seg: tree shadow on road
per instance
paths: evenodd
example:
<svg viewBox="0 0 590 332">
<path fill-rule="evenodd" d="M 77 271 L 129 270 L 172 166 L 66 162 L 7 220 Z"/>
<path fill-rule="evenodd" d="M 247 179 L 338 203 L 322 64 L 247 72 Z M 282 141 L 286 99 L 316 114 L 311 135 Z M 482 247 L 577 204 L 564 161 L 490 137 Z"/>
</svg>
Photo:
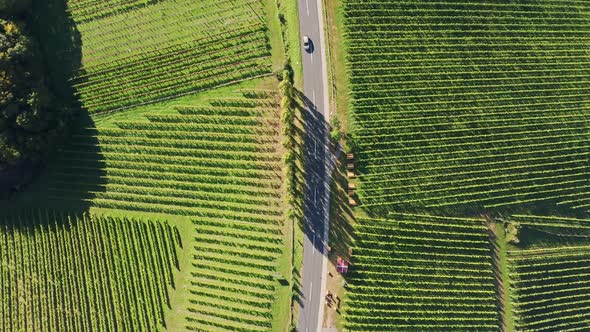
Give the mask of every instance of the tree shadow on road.
<svg viewBox="0 0 590 332">
<path fill-rule="evenodd" d="M 299 125 L 302 145 L 301 150 L 303 178 L 301 192 L 305 197 L 303 205 L 300 229 L 308 241 L 314 244 L 316 252 L 324 252 L 328 259 L 328 275 L 322 276 L 327 282 L 328 289 L 334 291 L 335 281 L 344 279 L 335 276 L 337 258 L 340 257 L 350 261 L 350 249 L 354 243 L 353 225 L 354 221 L 353 211 L 349 204 L 348 179 L 346 173 L 346 156 L 335 149 L 329 139 L 330 125 L 318 111 L 313 103 L 300 92 L 296 95 L 300 101 L 301 117 Z M 328 239 L 324 239 L 324 223 L 328 219 L 330 223 Z M 309 302 L 304 298 L 299 298 L 295 301 L 301 306 Z M 323 293 L 319 304 L 324 307 Z M 298 295 L 303 297 L 308 290 L 302 291 Z M 340 315 L 341 311 L 339 306 L 335 312 Z M 328 306 L 326 313 L 332 314 Z M 331 160 L 327 166 L 325 160 Z M 343 292 L 338 292 L 342 297 Z"/>
<path fill-rule="evenodd" d="M 324 161 L 328 158 L 329 148 L 329 142 L 327 138 L 329 127 L 322 114 L 318 112 L 313 102 L 299 92 L 299 97 L 305 110 L 301 112 L 303 129 L 302 146 L 303 183 L 302 190 L 305 198 L 303 204 L 303 217 L 304 222 L 301 226 L 305 236 L 315 244 L 316 250 L 323 250 L 324 244 L 321 240 L 324 230 L 323 224 L 327 211 L 327 207 L 329 203 L 326 199 L 326 192 L 329 191 L 329 182 L 324 181 L 329 178 Z"/>
<path fill-rule="evenodd" d="M 324 231 L 323 223 L 326 215 L 328 202 L 326 196 L 329 186 L 324 183 L 324 179 L 327 175 L 324 161 L 329 148 L 327 138 L 328 125 L 321 114 L 317 112 L 315 105 L 300 91 L 294 91 L 294 97 L 296 105 L 295 130 L 295 154 L 297 162 L 296 179 L 295 183 L 297 200 L 295 208 L 299 236 L 297 250 L 303 251 L 304 243 L 308 241 L 315 245 L 315 252 L 323 252 L 328 242 L 322 240 Z M 306 267 L 302 261 L 295 261 L 294 274 L 296 274 L 293 295 L 293 303 L 302 310 L 308 301 L 305 292 L 311 291 L 303 289 L 303 276 L 307 269 L 318 267 Z M 303 257 L 307 254 L 302 251 Z M 303 265 L 303 270 L 298 269 Z"/>
</svg>

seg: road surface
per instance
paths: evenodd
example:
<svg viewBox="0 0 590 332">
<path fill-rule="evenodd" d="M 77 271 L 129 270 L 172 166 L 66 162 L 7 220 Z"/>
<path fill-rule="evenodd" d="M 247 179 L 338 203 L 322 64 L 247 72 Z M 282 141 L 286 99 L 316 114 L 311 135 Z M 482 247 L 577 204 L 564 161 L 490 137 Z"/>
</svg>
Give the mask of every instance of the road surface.
<svg viewBox="0 0 590 332">
<path fill-rule="evenodd" d="M 303 90 L 306 108 L 304 115 L 304 123 L 306 128 L 305 149 L 306 178 L 304 234 L 305 232 L 302 282 L 300 296 L 301 310 L 298 323 L 298 331 L 303 332 L 312 332 L 320 331 L 323 319 L 326 271 L 327 265 L 327 255 L 326 248 L 328 235 L 329 217 L 329 176 L 330 164 L 328 131 L 329 115 L 328 87 L 323 28 L 322 0 L 298 0 L 300 30 L 301 38 L 305 35 L 309 36 L 312 42 L 312 52 L 307 52 L 302 49 L 303 73 Z"/>
</svg>

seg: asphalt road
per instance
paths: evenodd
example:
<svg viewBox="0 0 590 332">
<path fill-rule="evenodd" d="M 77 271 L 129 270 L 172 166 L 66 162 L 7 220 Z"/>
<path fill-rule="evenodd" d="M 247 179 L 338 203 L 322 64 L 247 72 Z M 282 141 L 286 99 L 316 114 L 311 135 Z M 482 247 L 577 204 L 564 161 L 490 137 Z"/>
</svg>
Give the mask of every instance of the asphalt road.
<svg viewBox="0 0 590 332">
<path fill-rule="evenodd" d="M 324 43 L 322 11 L 322 0 L 298 0 L 300 31 L 301 39 L 305 34 L 312 40 L 312 52 L 307 52 L 302 49 L 304 92 L 306 111 L 304 115 L 304 123 L 306 128 L 305 149 L 306 178 L 304 239 L 304 252 L 302 281 L 300 296 L 301 310 L 298 323 L 298 330 L 302 332 L 320 331 L 323 318 L 327 260 L 326 251 L 329 221 L 329 180 L 330 160 L 328 144 L 328 136 L 329 110 L 327 72 Z"/>
</svg>

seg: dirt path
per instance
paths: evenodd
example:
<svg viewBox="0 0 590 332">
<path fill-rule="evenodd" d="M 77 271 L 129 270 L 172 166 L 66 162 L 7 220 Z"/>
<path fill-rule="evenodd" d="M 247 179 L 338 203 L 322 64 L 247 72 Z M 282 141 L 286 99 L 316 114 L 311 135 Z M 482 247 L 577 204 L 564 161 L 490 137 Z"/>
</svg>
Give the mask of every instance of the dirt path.
<svg viewBox="0 0 590 332">
<path fill-rule="evenodd" d="M 513 326 L 510 301 L 510 291 L 509 286 L 506 253 L 506 245 L 505 236 L 502 224 L 487 218 L 487 222 L 491 253 L 497 302 L 498 317 L 500 325 L 502 331 L 513 331 Z"/>
</svg>

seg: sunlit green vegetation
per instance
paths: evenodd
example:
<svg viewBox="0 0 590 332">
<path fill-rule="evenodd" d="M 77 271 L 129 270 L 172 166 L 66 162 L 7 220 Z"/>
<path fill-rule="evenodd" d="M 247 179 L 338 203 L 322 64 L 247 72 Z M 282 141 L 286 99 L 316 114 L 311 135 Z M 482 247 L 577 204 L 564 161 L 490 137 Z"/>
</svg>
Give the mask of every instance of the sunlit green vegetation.
<svg viewBox="0 0 590 332">
<path fill-rule="evenodd" d="M 589 235 L 581 219 L 588 216 L 590 200 L 590 120 L 590 3 L 583 1 L 563 3 L 550 0 L 520 1 L 393 1 L 345 0 L 341 7 L 348 88 L 348 144 L 355 154 L 356 192 L 358 200 L 356 234 L 344 325 L 353 331 L 414 330 L 506 330 L 539 331 L 588 330 L 588 310 L 583 293 L 588 278 L 584 276 L 588 254 L 584 244 L 569 245 L 544 243 L 547 233 L 569 243 Z M 472 264 L 488 265 L 484 283 L 476 283 L 460 269 L 471 269 Z M 431 224 L 406 214 L 447 216 L 434 218 L 441 224 Z M 447 293 L 467 294 L 476 290 L 487 293 L 486 299 L 466 296 L 450 297 Z M 474 218 L 471 228 L 456 229 L 459 218 Z M 534 223 L 520 214 L 539 214 Z M 474 257 L 476 243 L 480 252 Z"/>
<path fill-rule="evenodd" d="M 378 212 L 396 205 L 396 209 L 445 209 L 459 212 L 482 209 L 504 210 L 573 200 L 576 207 L 578 198 L 587 204 L 588 183 L 590 82 L 590 67 L 587 55 L 590 38 L 590 5 L 584 1 L 560 5 L 552 1 L 483 2 L 469 1 L 454 2 L 426 1 L 377 2 L 358 0 L 347 0 L 345 4 L 345 20 L 354 127 L 354 142 L 362 162 L 362 187 L 359 192 L 366 208 Z"/>
<path fill-rule="evenodd" d="M 84 105 L 91 113 L 120 110 L 137 105 L 175 97 L 254 77 L 268 75 L 271 71 L 270 49 L 266 32 L 267 27 L 264 15 L 264 1 L 250 0 L 238 3 L 232 0 L 212 1 L 173 0 L 157 1 L 102 1 L 70 0 L 67 5 L 82 36 L 82 67 L 72 81 Z"/>
<path fill-rule="evenodd" d="M 156 330 L 167 326 L 164 320 L 165 310 L 169 309 L 169 289 L 174 286 L 173 272 L 178 268 L 177 249 L 180 244 L 177 229 L 165 223 L 146 220 L 83 215 L 70 215 L 33 209 L 29 211 L 0 217 L 0 296 L 2 300 L 0 314 L 0 325 L 8 331 L 109 330 Z"/>
<path fill-rule="evenodd" d="M 538 233 L 536 241 L 524 236 L 524 248 L 514 248 L 508 252 L 509 264 L 513 291 L 516 320 L 516 329 L 520 331 L 584 331 L 590 329 L 590 298 L 587 293 L 590 288 L 590 240 L 590 220 L 554 217 L 532 216 L 515 216 L 510 219 L 520 225 L 522 236 L 529 232 Z"/>
<path fill-rule="evenodd" d="M 352 261 L 353 270 L 349 275 L 348 297 L 345 310 L 346 328 L 355 331 L 384 331 L 449 330 L 456 331 L 497 330 L 499 326 L 494 287 L 494 280 L 487 229 L 482 220 L 471 220 L 420 215 L 397 214 L 388 219 L 360 219 L 356 231 L 357 238 Z"/>
<path fill-rule="evenodd" d="M 211 98 L 199 103 L 178 103 L 123 120 L 113 119 L 100 126 L 84 128 L 74 135 L 71 144 L 65 147 L 52 168 L 48 170 L 48 180 L 43 184 L 42 193 L 47 206 L 62 206 L 70 210 L 83 209 L 102 211 L 134 211 L 138 213 L 180 216 L 183 224 L 190 223 L 191 233 L 183 234 L 185 255 L 182 292 L 176 304 L 184 322 L 178 325 L 191 330 L 227 329 L 268 330 L 272 328 L 275 303 L 285 303 L 277 299 L 279 281 L 289 277 L 285 264 L 287 246 L 284 210 L 279 110 L 277 93 L 259 89 L 224 93 L 225 98 Z"/>
<path fill-rule="evenodd" d="M 0 231 L 1 255 L 26 254 L 2 262 L 2 299 L 6 295 L 0 324 L 12 330 L 138 330 L 253 331 L 284 330 L 289 322 L 291 267 L 289 249 L 292 224 L 285 222 L 285 196 L 280 98 L 272 66 L 282 66 L 284 59 L 276 2 L 267 0 L 233 1 L 156 0 L 152 1 L 96 0 L 71 0 L 64 2 L 34 2 L 33 7 L 63 14 L 64 27 L 50 24 L 42 50 L 56 50 L 46 45 L 61 37 L 73 39 L 67 53 L 72 56 L 74 74 L 68 77 L 80 105 L 79 119 L 73 126 L 71 140 L 54 155 L 54 159 L 30 185 L 17 187 L 6 211 L 56 211 L 46 215 L 13 214 Z M 158 233 L 149 232 L 160 229 L 173 229 L 174 263 L 166 271 L 152 270 L 160 256 L 168 254 L 168 242 L 160 242 Z M 59 72 L 71 69 L 64 70 L 52 62 L 51 71 Z M 38 22 L 54 21 L 38 14 Z M 59 35 L 62 27 L 72 34 Z"/>
</svg>

